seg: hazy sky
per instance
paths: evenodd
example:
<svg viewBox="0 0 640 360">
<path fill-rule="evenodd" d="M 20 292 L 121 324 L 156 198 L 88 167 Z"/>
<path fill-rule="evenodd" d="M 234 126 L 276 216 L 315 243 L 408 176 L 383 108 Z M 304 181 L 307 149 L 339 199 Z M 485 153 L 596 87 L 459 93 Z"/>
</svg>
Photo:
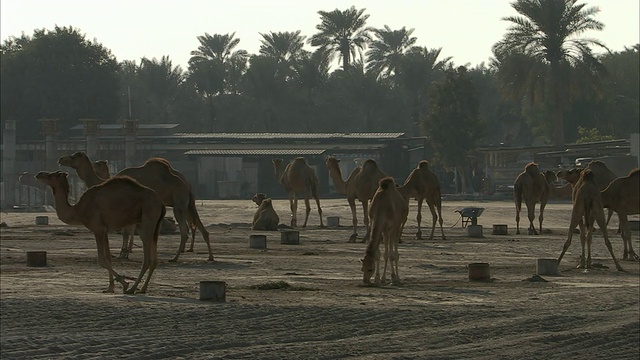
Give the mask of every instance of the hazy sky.
<svg viewBox="0 0 640 360">
<path fill-rule="evenodd" d="M 343 10 L 353 5 L 358 9 L 366 8 L 365 13 L 370 15 L 366 25 L 380 28 L 386 25 L 395 30 L 404 26 L 408 29 L 413 28 L 418 45 L 430 48 L 442 48 L 442 56 L 452 56 L 455 64 L 461 65 L 469 63 L 473 66 L 491 58 L 491 46 L 502 38 L 509 24 L 500 18 L 515 14 L 508 0 L 448 0 L 340 1 L 336 0 L 308 1 L 300 0 L 246 1 L 186 0 L 179 1 L 117 0 L 101 1 L 91 0 L 1 0 L 0 5 L 0 34 L 3 42 L 10 36 L 32 35 L 34 29 L 53 29 L 55 25 L 76 27 L 90 39 L 94 39 L 112 51 L 118 60 L 136 60 L 139 64 L 141 57 L 158 58 L 168 54 L 174 66 L 179 65 L 186 69 L 191 50 L 197 49 L 199 43 L 195 37 L 205 34 L 225 34 L 235 32 L 235 36 L 241 40 L 237 49 L 244 49 L 253 54 L 259 53 L 260 33 L 300 30 L 308 38 L 316 32 L 316 25 L 321 22 L 317 10 L 331 11 L 337 8 Z M 619 51 L 638 43 L 640 30 L 639 19 L 639 0 L 585 0 L 588 6 L 598 6 L 601 11 L 595 18 L 605 24 L 605 30 L 585 35 L 601 40 L 612 50 Z"/>
</svg>

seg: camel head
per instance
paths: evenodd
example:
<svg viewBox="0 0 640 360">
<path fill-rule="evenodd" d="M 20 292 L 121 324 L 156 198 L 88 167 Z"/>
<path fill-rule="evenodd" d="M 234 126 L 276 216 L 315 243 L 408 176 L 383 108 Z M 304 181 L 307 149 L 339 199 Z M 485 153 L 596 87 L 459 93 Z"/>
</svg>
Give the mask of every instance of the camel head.
<svg viewBox="0 0 640 360">
<path fill-rule="evenodd" d="M 65 156 L 59 158 L 58 163 L 61 166 L 65 166 L 70 167 L 74 169 L 78 169 L 83 162 L 90 162 L 85 152 L 79 151 L 71 155 Z"/>
<path fill-rule="evenodd" d="M 375 256 L 370 254 L 366 254 L 364 259 L 361 259 L 361 263 L 362 265 L 361 270 L 363 273 L 363 280 L 364 284 L 370 284 L 371 282 L 371 278 L 373 275 L 375 271 Z"/>
<path fill-rule="evenodd" d="M 69 191 L 68 173 L 60 171 L 52 172 L 42 171 L 35 175 L 36 179 L 51 187 L 54 192 L 58 189 L 62 190 L 63 192 L 68 193 Z"/>
<path fill-rule="evenodd" d="M 262 203 L 267 197 L 265 193 L 256 193 L 253 197 L 252 201 L 253 200 L 259 207 Z"/>
<path fill-rule="evenodd" d="M 580 177 L 580 175 L 583 170 L 582 168 L 572 168 L 570 169 L 565 169 L 561 170 L 556 173 L 556 177 L 564 180 L 572 184 L 576 184 Z"/>
<path fill-rule="evenodd" d="M 107 160 L 98 160 L 94 162 L 93 161 L 92 166 L 94 171 L 99 177 L 103 179 L 107 179 L 111 177 L 110 172 Z"/>
<path fill-rule="evenodd" d="M 548 183 L 553 183 L 557 181 L 557 174 L 550 170 L 546 170 L 543 174 Z"/>
<path fill-rule="evenodd" d="M 340 160 L 334 157 L 330 156 L 325 159 L 325 164 L 326 162 L 327 167 L 332 166 L 338 166 Z"/>
</svg>

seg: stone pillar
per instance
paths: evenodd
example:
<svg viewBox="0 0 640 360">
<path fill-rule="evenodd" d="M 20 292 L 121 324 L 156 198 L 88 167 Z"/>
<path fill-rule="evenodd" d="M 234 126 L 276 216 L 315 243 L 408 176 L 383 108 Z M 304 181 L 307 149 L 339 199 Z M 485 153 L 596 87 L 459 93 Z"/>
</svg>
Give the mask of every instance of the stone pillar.
<svg viewBox="0 0 640 360">
<path fill-rule="evenodd" d="M 138 128 L 138 120 L 127 119 L 123 121 L 124 125 L 125 151 L 125 167 L 136 166 L 136 136 Z"/>
<path fill-rule="evenodd" d="M 80 122 L 84 124 L 84 133 L 86 137 L 86 153 L 89 159 L 93 161 L 98 160 L 98 139 L 99 125 L 100 119 L 81 119 Z"/>
<path fill-rule="evenodd" d="M 15 168 L 16 158 L 16 129 L 15 120 L 7 120 L 5 123 L 5 127 L 3 133 L 2 177 L 3 186 L 2 189 L 2 197 L 0 207 L 3 208 L 8 208 L 14 205 L 16 200 L 15 193 L 17 186 L 17 179 L 18 175 Z"/>
<path fill-rule="evenodd" d="M 42 124 L 42 133 L 45 137 L 45 159 L 44 170 L 50 171 L 54 171 L 58 170 L 58 166 L 57 161 L 59 157 L 57 150 L 58 121 L 58 119 L 41 119 L 40 121 Z"/>
</svg>

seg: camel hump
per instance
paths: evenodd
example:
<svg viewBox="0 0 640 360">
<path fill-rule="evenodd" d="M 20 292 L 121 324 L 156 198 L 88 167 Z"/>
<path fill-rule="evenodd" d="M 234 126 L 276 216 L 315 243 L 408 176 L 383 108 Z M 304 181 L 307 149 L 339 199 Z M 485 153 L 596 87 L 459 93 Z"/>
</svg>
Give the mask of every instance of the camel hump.
<svg viewBox="0 0 640 360">
<path fill-rule="evenodd" d="M 430 167 L 429 162 L 427 160 L 423 160 L 419 162 L 418 168 L 423 169 L 429 169 Z"/>
<path fill-rule="evenodd" d="M 640 176 L 640 168 L 636 168 L 632 170 L 631 171 L 628 176 L 631 177 L 635 177 Z"/>
<path fill-rule="evenodd" d="M 297 157 L 294 159 L 294 163 L 302 163 L 306 164 L 306 159 L 303 157 Z"/>
<path fill-rule="evenodd" d="M 363 164 L 363 169 L 376 169 L 378 168 L 377 164 L 374 160 L 370 159 L 367 159 Z"/>
<path fill-rule="evenodd" d="M 538 173 L 539 171 L 538 164 L 533 162 L 529 162 L 525 167 L 525 172 L 532 174 L 533 173 Z"/>
<path fill-rule="evenodd" d="M 379 186 L 384 190 L 389 189 L 387 188 L 395 187 L 395 182 L 393 178 L 391 177 L 383 177 L 379 182 Z"/>
</svg>

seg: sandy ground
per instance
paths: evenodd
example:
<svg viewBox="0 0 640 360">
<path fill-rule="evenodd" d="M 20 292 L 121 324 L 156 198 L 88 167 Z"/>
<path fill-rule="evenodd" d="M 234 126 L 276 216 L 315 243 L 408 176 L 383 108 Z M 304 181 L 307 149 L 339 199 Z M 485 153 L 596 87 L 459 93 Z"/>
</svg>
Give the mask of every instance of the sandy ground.
<svg viewBox="0 0 640 360">
<path fill-rule="evenodd" d="M 440 238 L 438 229 L 433 240 L 416 240 L 416 203 L 412 200 L 408 223 L 400 249 L 399 268 L 402 286 L 363 286 L 359 260 L 363 257 L 365 244 L 346 242 L 351 232 L 351 216 L 345 199 L 322 200 L 324 216 L 340 216 L 340 227 L 320 228 L 318 215 L 314 206 L 306 229 L 300 229 L 300 245 L 281 245 L 279 232 L 253 232 L 248 228 L 256 206 L 250 201 L 198 201 L 200 216 L 210 232 L 216 262 L 207 262 L 206 246 L 198 234 L 194 253 L 182 254 L 177 264 L 168 262 L 178 247 L 179 235 L 162 235 L 159 241 L 159 264 L 145 295 L 123 295 L 118 284 L 114 295 L 101 293 L 108 283 L 107 272 L 97 265 L 95 242 L 87 229 L 63 225 L 53 213 L 3 213 L 0 248 L 1 329 L 0 354 L 2 359 L 166 358 L 185 359 L 327 359 L 344 358 L 375 359 L 513 359 L 568 359 L 581 358 L 638 359 L 640 355 L 640 282 L 638 262 L 621 261 L 626 272 L 616 271 L 599 232 L 595 235 L 592 255 L 597 267 L 587 272 L 575 268 L 581 250 L 577 235 L 560 267 L 560 276 L 542 276 L 547 282 L 531 282 L 537 258 L 557 258 L 566 238 L 571 204 L 556 202 L 546 206 L 543 235 L 515 235 L 514 207 L 511 201 L 444 201 L 443 213 L 447 240 Z M 484 238 L 469 238 L 454 210 L 468 206 L 485 207 L 478 223 L 484 226 Z M 227 282 L 226 302 L 199 301 L 199 283 L 208 279 Z M 114 260 L 114 269 L 128 276 L 137 276 L 143 256 L 138 246 L 127 260 Z M 467 264 L 487 261 L 491 268 L 492 282 L 469 282 Z M 26 267 L 26 251 L 46 250 L 48 267 Z M 249 249 L 249 234 L 267 234 L 268 250 Z M 294 286 L 293 290 L 259 290 L 251 287 L 279 280 Z M 281 219 L 288 221 L 288 203 L 284 200 L 273 201 Z M 622 257 L 622 241 L 613 229 L 611 238 L 617 258 Z M 508 224 L 510 235 L 491 235 L 493 224 Z M 110 236 L 112 253 L 117 254 L 121 240 L 118 234 Z M 34 226 L 36 215 L 49 215 L 48 226 Z M 640 251 L 637 231 L 632 232 L 635 251 Z M 422 225 L 431 226 L 431 219 L 427 209 Z M 618 227 L 615 215 L 610 228 Z M 361 208 L 357 209 L 362 227 Z"/>
</svg>

